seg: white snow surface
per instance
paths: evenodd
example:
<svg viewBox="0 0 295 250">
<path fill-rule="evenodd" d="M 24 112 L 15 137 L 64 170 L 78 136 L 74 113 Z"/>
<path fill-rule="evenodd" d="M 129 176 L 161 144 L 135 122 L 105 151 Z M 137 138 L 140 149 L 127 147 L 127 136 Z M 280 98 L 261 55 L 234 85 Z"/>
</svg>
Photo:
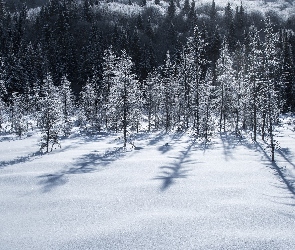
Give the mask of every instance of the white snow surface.
<svg viewBox="0 0 295 250">
<path fill-rule="evenodd" d="M 19 139 L 11 135 L 1 135 L 0 142 L 0 250 L 35 249 L 120 249 L 242 249 L 295 249 L 295 192 L 293 184 L 295 177 L 295 144 L 294 119 L 283 117 L 281 124 L 277 127 L 276 132 L 280 147 L 276 151 L 276 162 L 272 164 L 269 158 L 269 151 L 264 142 L 253 143 L 249 135 L 239 138 L 229 133 L 215 134 L 208 143 L 196 139 L 188 133 L 170 133 L 158 132 L 137 134 L 133 139 L 136 148 L 128 146 L 126 150 L 122 150 L 122 141 L 114 134 L 99 134 L 92 136 L 76 133 L 70 137 L 61 141 L 62 148 L 43 155 L 38 152 L 39 133 L 34 133 L 27 138 Z"/>
</svg>

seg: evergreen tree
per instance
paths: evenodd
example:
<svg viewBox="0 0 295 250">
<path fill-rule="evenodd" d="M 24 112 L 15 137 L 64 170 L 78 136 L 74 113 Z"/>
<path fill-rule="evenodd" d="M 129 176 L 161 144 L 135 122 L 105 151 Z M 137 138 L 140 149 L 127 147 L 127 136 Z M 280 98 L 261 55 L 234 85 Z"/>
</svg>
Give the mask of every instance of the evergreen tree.
<svg viewBox="0 0 295 250">
<path fill-rule="evenodd" d="M 110 89 L 108 101 L 108 114 L 107 114 L 110 119 L 111 126 L 117 131 L 122 128 L 123 132 L 124 146 L 125 148 L 127 144 L 127 138 L 128 128 L 136 126 L 137 128 L 139 124 L 139 112 L 141 104 L 141 99 L 139 93 L 138 82 L 135 76 L 132 72 L 133 62 L 132 64 L 131 58 L 127 55 L 126 51 L 122 51 L 122 54 L 119 58 L 116 67 L 115 76 L 111 77 L 112 85 Z"/>
<path fill-rule="evenodd" d="M 5 103 L 0 97 L 0 130 L 1 132 L 4 128 L 4 125 L 7 119 L 6 120 L 7 112 L 7 108 Z"/>
<path fill-rule="evenodd" d="M 3 125 L 6 119 L 5 118 L 5 117 L 7 113 L 7 108 L 5 103 L 5 99 L 7 95 L 7 92 L 5 84 L 4 76 L 4 72 L 2 70 L 0 73 L 0 132 L 3 128 Z M 1 62 L 1 57 L 0 60 L 0 69 L 2 68 L 1 65 L 3 66 Z"/>
<path fill-rule="evenodd" d="M 157 69 L 154 69 L 153 71 L 149 73 L 145 82 L 145 90 L 144 94 L 145 98 L 144 105 L 147 111 L 148 121 L 148 131 L 150 131 L 153 124 L 155 129 L 158 129 L 160 124 L 161 116 L 161 109 L 163 98 L 163 89 L 161 84 L 162 82 L 161 76 Z"/>
<path fill-rule="evenodd" d="M 272 161 L 275 161 L 274 155 L 275 147 L 274 132 L 274 125 L 278 122 L 278 117 L 281 107 L 281 103 L 279 103 L 280 82 L 278 77 L 279 67 L 279 51 L 277 47 L 278 39 L 278 35 L 273 33 L 272 25 L 268 19 L 266 23 L 265 34 L 265 41 L 263 49 L 263 70 L 263 77 L 265 88 L 264 92 L 266 96 L 265 100 L 266 102 L 266 113 L 268 120 L 267 129 L 268 127 L 268 134 L 270 139 L 271 157 Z M 262 127 L 262 136 L 264 136 L 264 130 Z M 263 119 L 263 127 L 265 123 Z"/>
<path fill-rule="evenodd" d="M 294 85 L 295 81 L 294 68 L 294 63 L 292 53 L 292 47 L 289 40 L 290 40 L 291 33 L 285 30 L 280 31 L 280 45 L 281 43 L 280 52 L 281 55 L 280 60 L 281 69 L 280 72 L 280 79 L 282 86 L 280 97 L 281 100 L 284 101 L 283 106 L 283 112 L 294 111 L 295 109 L 295 90 Z"/>
<path fill-rule="evenodd" d="M 189 13 L 190 7 L 190 1 L 189 0 L 185 0 L 184 2 L 183 9 L 184 14 L 187 15 Z"/>
<path fill-rule="evenodd" d="M 236 42 L 235 39 L 235 34 L 233 16 L 233 11 L 230 4 L 229 2 L 225 8 L 224 15 L 224 23 L 226 39 L 228 44 L 229 49 L 232 53 L 234 51 Z"/>
<path fill-rule="evenodd" d="M 181 57 L 180 63 L 178 66 L 178 73 L 177 80 L 179 81 L 180 87 L 181 95 L 180 99 L 182 100 L 181 107 L 181 112 L 183 115 L 184 128 L 187 129 L 189 128 L 190 124 L 193 120 L 193 99 L 194 101 L 193 95 L 193 91 L 196 77 L 195 72 L 196 74 L 195 67 L 195 51 L 192 44 L 192 42 L 190 39 L 188 43 L 184 48 Z"/>
<path fill-rule="evenodd" d="M 227 130 L 226 121 L 231 121 L 233 118 L 233 114 L 237 112 L 237 105 L 235 102 L 237 99 L 237 94 L 235 76 L 233 68 L 233 61 L 228 49 L 228 44 L 224 41 L 222 46 L 221 55 L 217 62 L 217 86 L 216 91 L 217 91 L 216 95 L 219 99 L 219 129 L 221 132 L 222 128 L 225 132 Z"/>
<path fill-rule="evenodd" d="M 259 123 L 259 114 L 264 112 L 263 110 L 261 113 L 261 109 L 265 103 L 263 100 L 264 85 L 262 83 L 263 61 L 263 57 L 262 52 L 261 43 L 257 29 L 251 25 L 249 35 L 250 39 L 248 55 L 249 88 L 250 90 L 251 96 L 249 101 L 252 112 L 251 121 L 253 129 L 253 140 L 256 141 Z"/>
<path fill-rule="evenodd" d="M 95 76 L 87 81 L 80 94 L 80 125 L 84 126 L 87 129 L 93 129 L 96 131 L 100 131 L 101 129 L 101 125 L 102 121 L 101 116 L 101 103 L 100 98 L 99 91 L 96 79 Z"/>
<path fill-rule="evenodd" d="M 71 130 L 73 126 L 73 124 L 71 120 L 73 115 L 74 115 L 74 107 L 75 109 L 74 102 L 74 96 L 72 92 L 71 85 L 66 76 L 62 76 L 61 83 L 59 87 L 59 91 L 61 104 L 62 112 L 62 128 L 64 135 L 69 135 Z"/>
<path fill-rule="evenodd" d="M 22 95 L 17 93 L 13 93 L 12 98 L 12 103 L 10 109 L 11 131 L 15 133 L 20 137 L 24 135 L 28 130 L 28 123 L 26 114 L 25 109 L 24 96 Z"/>
<path fill-rule="evenodd" d="M 40 148 L 41 151 L 45 150 L 46 153 L 53 150 L 53 146 L 60 146 L 59 139 L 59 134 L 61 130 L 62 110 L 60 98 L 57 87 L 54 86 L 52 78 L 50 74 L 48 74 L 43 81 L 42 91 L 42 95 L 39 96 L 38 124 L 42 134 Z"/>
<path fill-rule="evenodd" d="M 167 11 L 168 18 L 171 20 L 174 19 L 176 12 L 176 6 L 174 0 L 170 0 L 169 3 L 169 5 Z"/>
<path fill-rule="evenodd" d="M 200 109 L 200 130 L 199 134 L 203 136 L 206 141 L 208 140 L 208 137 L 210 133 L 214 128 L 214 122 L 216 115 L 214 111 L 214 94 L 213 75 L 210 70 L 208 70 L 205 79 L 201 81 L 200 87 L 200 91 L 202 94 L 200 97 L 200 103 L 199 101 Z"/>
<path fill-rule="evenodd" d="M 108 129 L 109 128 L 110 118 L 108 115 L 109 111 L 108 108 L 108 104 L 110 101 L 109 97 L 112 85 L 114 84 L 114 78 L 116 77 L 117 73 L 117 67 L 118 59 L 116 55 L 114 53 L 112 47 L 110 47 L 110 48 L 104 51 L 103 62 L 102 84 L 102 90 L 101 94 L 102 98 L 102 115 L 106 129 Z"/>
<path fill-rule="evenodd" d="M 192 90 L 192 99 L 193 107 L 192 105 L 193 112 L 192 110 L 193 116 L 193 127 L 198 135 L 200 131 L 200 120 L 199 105 L 201 91 L 200 93 L 200 87 L 201 83 L 204 78 L 205 74 L 204 74 L 206 66 L 207 66 L 208 62 L 206 59 L 205 54 L 205 50 L 207 45 L 203 37 L 203 35 L 199 30 L 197 26 L 196 26 L 194 30 L 194 34 L 193 38 L 189 40 L 188 45 L 193 52 L 194 68 L 194 82 Z"/>
<path fill-rule="evenodd" d="M 163 122 L 166 131 L 167 133 L 170 128 L 172 128 L 174 122 L 175 116 L 176 107 L 175 106 L 175 95 L 176 90 L 175 86 L 177 82 L 176 83 L 175 72 L 175 66 L 172 62 L 170 58 L 170 54 L 167 50 L 165 65 L 163 67 L 162 71 L 163 76 L 161 80 L 161 84 L 163 89 L 163 94 L 162 98 L 163 98 L 162 102 Z"/>
</svg>

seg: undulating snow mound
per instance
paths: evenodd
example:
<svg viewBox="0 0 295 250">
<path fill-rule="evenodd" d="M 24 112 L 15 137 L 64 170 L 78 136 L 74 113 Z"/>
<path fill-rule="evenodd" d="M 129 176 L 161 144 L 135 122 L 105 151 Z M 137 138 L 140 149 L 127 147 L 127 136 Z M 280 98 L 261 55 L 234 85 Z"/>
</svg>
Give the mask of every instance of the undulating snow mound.
<svg viewBox="0 0 295 250">
<path fill-rule="evenodd" d="M 124 151 L 121 147 L 122 143 L 118 135 L 102 134 L 91 136 L 76 134 L 62 141 L 62 148 L 45 155 L 38 154 L 38 145 L 39 135 L 35 134 L 22 140 L 4 134 L 0 139 L 0 235 L 1 249 L 105 249 L 210 249 L 294 249 L 295 216 L 294 212 L 295 198 L 293 186 L 295 163 L 295 133 L 285 118 L 277 129 L 280 148 L 276 151 L 277 163 L 270 163 L 266 143 L 253 143 L 249 137 L 240 138 L 228 133 L 215 134 L 208 143 L 186 134 L 144 133 L 136 135 L 133 139 L 135 148 L 130 145 Z"/>
</svg>

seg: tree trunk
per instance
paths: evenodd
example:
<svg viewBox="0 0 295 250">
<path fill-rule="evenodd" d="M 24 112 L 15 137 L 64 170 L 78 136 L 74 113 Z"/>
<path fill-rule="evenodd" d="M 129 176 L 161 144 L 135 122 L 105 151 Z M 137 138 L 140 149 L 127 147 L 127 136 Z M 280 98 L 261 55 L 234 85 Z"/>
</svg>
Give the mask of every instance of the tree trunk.
<svg viewBox="0 0 295 250">
<path fill-rule="evenodd" d="M 127 141 L 127 92 L 126 83 L 124 83 L 124 88 L 123 105 L 123 131 L 124 143 L 124 147 L 126 147 Z"/>
<path fill-rule="evenodd" d="M 254 98 L 253 103 L 254 101 L 253 106 L 253 140 L 256 141 L 257 131 L 257 114 L 256 99 L 257 99 L 256 97 L 257 93 L 255 93 L 256 89 L 255 81 L 254 80 L 254 85 L 253 89 L 254 93 L 253 100 Z"/>
<path fill-rule="evenodd" d="M 266 113 L 267 112 L 263 111 L 263 115 L 262 128 L 262 139 L 264 142 L 265 138 L 265 132 L 266 118 Z"/>
<path fill-rule="evenodd" d="M 269 130 L 270 132 L 271 146 L 270 144 L 271 150 L 271 159 L 273 163 L 275 160 L 274 154 L 275 150 L 274 140 L 273 135 L 273 130 L 272 119 L 270 116 L 270 126 Z"/>
</svg>

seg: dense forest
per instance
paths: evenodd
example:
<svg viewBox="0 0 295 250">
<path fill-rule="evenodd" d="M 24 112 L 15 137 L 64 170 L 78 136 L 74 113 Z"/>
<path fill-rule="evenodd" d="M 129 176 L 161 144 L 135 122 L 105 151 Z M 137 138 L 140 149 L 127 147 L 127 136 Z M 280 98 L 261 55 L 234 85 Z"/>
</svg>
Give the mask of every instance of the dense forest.
<svg viewBox="0 0 295 250">
<path fill-rule="evenodd" d="M 209 4 L 196 7 L 195 2 L 189 0 L 149 1 L 143 0 L 120 2 L 113 2 L 93 0 L 52 0 L 46 1 L 36 0 L 17 2 L 0 0 L 0 130 L 14 132 L 21 136 L 37 126 L 43 133 L 42 146 L 47 152 L 52 144 L 58 144 L 58 138 L 62 135 L 69 135 L 72 127 L 77 125 L 89 131 L 110 130 L 123 133 L 126 145 L 129 132 L 140 130 L 145 123 L 148 130 L 159 129 L 184 131 L 191 128 L 196 135 L 207 139 L 213 131 L 232 131 L 238 135 L 241 130 L 251 131 L 255 142 L 257 135 L 270 141 L 270 146 L 274 151 L 273 128 L 281 112 L 293 112 L 295 108 L 295 73 L 294 68 L 295 50 L 295 17 L 282 18 L 274 12 L 269 12 L 265 15 L 256 11 L 248 13 L 242 4 L 234 9 L 229 3 L 225 6 L 216 6 L 214 0 Z"/>
</svg>

